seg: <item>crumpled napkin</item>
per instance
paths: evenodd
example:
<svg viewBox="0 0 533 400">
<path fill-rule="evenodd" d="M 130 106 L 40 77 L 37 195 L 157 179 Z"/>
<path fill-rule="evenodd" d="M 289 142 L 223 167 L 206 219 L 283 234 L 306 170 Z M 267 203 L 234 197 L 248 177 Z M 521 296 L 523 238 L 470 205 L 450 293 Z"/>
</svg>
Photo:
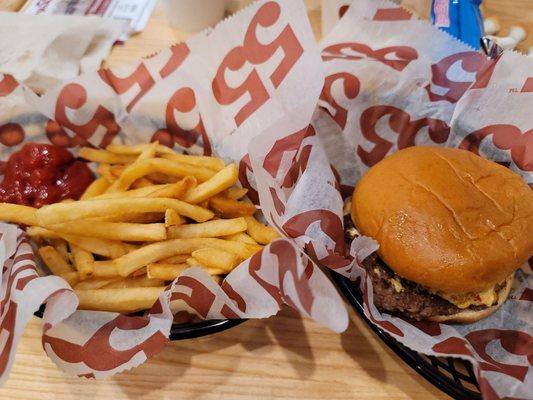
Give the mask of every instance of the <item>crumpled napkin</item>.
<svg viewBox="0 0 533 400">
<path fill-rule="evenodd" d="M 101 18 L 97 16 L 29 15 L 20 13 L 0 12 L 0 73 L 12 74 L 19 82 L 23 82 L 37 92 L 43 92 L 63 81 L 74 78 L 84 72 L 98 69 L 101 63 L 107 56 L 113 44 L 119 37 L 126 27 L 126 22 Z"/>
</svg>

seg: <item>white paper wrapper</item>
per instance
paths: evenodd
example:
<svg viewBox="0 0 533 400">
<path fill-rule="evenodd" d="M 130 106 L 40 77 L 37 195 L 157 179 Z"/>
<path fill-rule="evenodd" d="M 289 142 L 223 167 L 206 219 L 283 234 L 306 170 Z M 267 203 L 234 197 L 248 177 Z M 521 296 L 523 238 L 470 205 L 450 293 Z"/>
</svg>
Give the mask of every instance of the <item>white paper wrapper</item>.
<svg viewBox="0 0 533 400">
<path fill-rule="evenodd" d="M 257 167 L 262 177 L 265 172 L 284 174 L 293 162 L 288 157 L 302 144 L 296 139 L 288 153 L 283 145 L 294 132 L 305 131 L 310 121 L 323 85 L 323 66 L 302 1 L 258 1 L 211 30 L 121 70 L 103 70 L 81 76 L 38 97 L 8 76 L 0 76 L 0 138 L 2 160 L 27 141 L 50 142 L 77 150 L 76 146 L 87 144 L 104 146 L 112 141 L 132 143 L 157 140 L 171 147 L 191 153 L 216 154 L 241 165 L 241 181 L 246 185 L 266 186 L 250 170 L 250 161 L 264 157 L 274 159 L 272 168 Z M 57 277 L 35 278 L 40 283 L 40 297 L 27 293 L 31 305 L 18 310 L 21 315 L 1 315 L 0 324 L 13 324 L 18 338 L 25 322 L 46 298 L 63 289 L 66 294 L 49 298 L 44 319 L 43 345 L 46 352 L 58 366 L 68 373 L 87 377 L 102 378 L 136 366 L 161 350 L 167 341 L 172 320 L 193 316 L 205 319 L 232 318 L 263 318 L 275 314 L 285 303 L 339 333 L 348 326 L 347 311 L 339 294 L 327 277 L 298 246 L 299 240 L 278 239 L 236 268 L 219 287 L 202 269 L 189 268 L 165 291 L 147 315 L 134 317 L 105 312 L 75 311 L 77 300 L 63 280 Z M 308 182 L 300 170 L 292 170 L 290 186 L 274 189 L 281 192 L 303 193 Z M 312 148 L 305 148 L 310 159 L 319 166 L 326 160 L 316 138 L 312 138 Z M 267 218 L 279 222 L 285 219 L 271 203 L 260 202 L 259 206 Z M 339 193 L 320 187 L 328 203 L 333 199 L 337 211 L 342 205 Z M 16 227 L 5 225 L 11 232 L 0 239 L 0 243 L 15 243 Z M 305 212 L 319 211 L 323 199 L 305 203 Z M 15 346 L 15 341 L 0 353 L 7 361 L 13 357 Z M 330 170 L 323 173 L 313 167 L 312 171 L 332 184 L 334 180 Z M 11 289 L 19 284 L 4 273 L 3 280 Z M 298 212 L 297 204 L 287 204 L 292 216 Z M 1 371 L 3 380 L 8 376 L 8 363 Z M 9 266 L 9 254 L 0 261 Z"/>
<path fill-rule="evenodd" d="M 385 0 L 356 0 L 321 44 L 326 74 L 324 89 L 313 122 L 331 165 L 335 168 L 344 194 L 351 194 L 352 187 L 368 168 L 389 154 L 407 146 L 420 145 L 460 147 L 507 165 L 531 184 L 533 167 L 533 135 L 531 113 L 533 102 L 532 60 L 514 53 L 506 53 L 497 60 L 490 60 L 426 23 L 412 18 L 382 19 L 383 9 L 393 16 L 395 4 Z M 380 312 L 374 307 L 372 283 L 358 262 L 378 246 L 367 238 L 359 237 L 352 245 L 350 253 L 355 258 L 354 269 L 344 268 L 336 271 L 352 278 L 358 278 L 364 296 L 366 313 L 373 322 L 409 348 L 430 355 L 459 357 L 467 359 L 473 363 L 483 396 L 487 399 L 510 398 L 533 398 L 533 327 L 532 304 L 533 276 L 528 265 L 517 273 L 511 297 L 498 312 L 479 322 L 467 325 L 449 325 L 433 323 L 415 323 Z M 396 15 L 406 14 L 404 10 L 398 9 Z"/>
</svg>

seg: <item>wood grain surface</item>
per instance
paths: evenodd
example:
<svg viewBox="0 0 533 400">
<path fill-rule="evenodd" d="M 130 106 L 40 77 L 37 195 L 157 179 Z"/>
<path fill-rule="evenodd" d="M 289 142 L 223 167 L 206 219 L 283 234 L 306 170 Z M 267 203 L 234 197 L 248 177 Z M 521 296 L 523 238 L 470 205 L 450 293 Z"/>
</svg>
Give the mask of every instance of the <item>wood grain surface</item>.
<svg viewBox="0 0 533 400">
<path fill-rule="evenodd" d="M 99 399 L 326 399 L 442 399 L 448 398 L 408 367 L 381 342 L 351 310 L 351 326 L 340 336 L 288 310 L 284 310 L 276 317 L 264 320 L 252 320 L 225 332 L 202 338 L 170 343 L 163 352 L 140 367 L 104 381 L 95 381 L 66 376 L 46 356 L 41 345 L 41 321 L 35 318 L 29 323 L 22 338 L 10 378 L 0 391 L 0 399 L 50 400 Z M 144 32 L 128 40 L 126 44 L 114 48 L 107 62 L 110 67 L 134 61 L 141 57 L 184 39 L 187 35 L 169 28 L 162 5 L 158 4 Z M 486 2 L 488 12 L 500 13 L 502 22 L 511 23 L 519 16 L 528 21 L 531 32 L 531 0 L 491 0 Z M 311 21 L 316 35 L 320 36 L 320 1 L 307 1 Z"/>
</svg>

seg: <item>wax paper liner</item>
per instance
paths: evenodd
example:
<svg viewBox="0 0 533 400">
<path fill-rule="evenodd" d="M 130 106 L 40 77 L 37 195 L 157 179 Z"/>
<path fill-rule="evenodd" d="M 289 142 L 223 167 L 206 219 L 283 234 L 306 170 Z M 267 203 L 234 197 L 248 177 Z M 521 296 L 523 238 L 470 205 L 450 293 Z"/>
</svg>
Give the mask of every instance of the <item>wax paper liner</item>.
<svg viewBox="0 0 533 400">
<path fill-rule="evenodd" d="M 254 158 L 267 154 L 276 160 L 265 171 L 283 174 L 290 170 L 290 182 L 274 189 L 284 193 L 283 199 L 302 188 L 308 175 L 294 157 L 302 138 L 311 119 L 323 84 L 323 67 L 318 46 L 314 40 L 303 2 L 280 0 L 257 2 L 209 30 L 120 70 L 100 70 L 67 82 L 39 97 L 8 76 L 0 76 L 0 138 L 2 159 L 28 141 L 49 142 L 76 150 L 79 145 L 105 146 L 112 142 L 136 143 L 157 140 L 170 147 L 196 154 L 216 154 L 239 164 L 241 182 L 252 189 L 263 186 L 251 171 Z M 44 318 L 43 346 L 47 354 L 67 373 L 88 377 L 103 378 L 138 365 L 161 350 L 167 341 L 173 319 L 191 315 L 205 319 L 230 318 L 263 318 L 275 314 L 284 303 L 336 331 L 343 331 L 348 325 L 347 311 L 340 296 L 327 277 L 292 238 L 283 238 L 275 241 L 236 268 L 219 286 L 200 268 L 188 269 L 164 291 L 150 312 L 141 316 L 127 316 L 114 313 L 75 310 L 76 298 L 63 281 L 56 277 L 35 278 L 35 292 L 23 291 L 29 305 L 18 308 L 20 316 L 3 314 L 0 323 L 12 326 L 12 338 L 17 339 L 24 325 L 45 298 L 49 297 Z M 315 136 L 306 147 L 306 161 L 320 165 L 326 158 Z M 321 188 L 335 181 L 329 167 L 326 174 L 320 173 L 314 182 Z M 277 217 L 279 210 L 269 202 L 257 204 L 268 218 Z M 12 360 L 16 346 L 13 339 L 0 355 L 8 360 Z M 341 196 L 334 190 L 327 194 L 338 208 L 342 206 Z M 313 203 L 306 202 L 306 213 L 321 208 L 322 199 Z M 12 292 L 21 280 L 10 280 L 4 273 L 3 280 Z M 1 238 L 1 244 L 14 238 L 14 227 L 5 226 L 13 232 Z M 13 256 L 6 254 L 2 261 L 7 269 Z M 273 133 L 278 140 L 274 142 L 260 139 Z M 8 378 L 7 364 L 2 371 L 2 380 Z M 251 199 L 258 201 L 257 190 L 251 190 Z M 267 141 L 271 147 L 261 147 Z"/>
<path fill-rule="evenodd" d="M 313 124 L 339 180 L 339 188 L 345 197 L 350 195 L 354 184 L 367 169 L 389 154 L 408 146 L 421 145 L 459 147 L 507 165 L 531 184 L 533 167 L 533 136 L 531 113 L 533 102 L 531 70 L 533 66 L 532 60 L 514 53 L 504 53 L 498 60 L 491 60 L 426 23 L 413 18 L 404 10 L 387 1 L 356 0 L 321 44 L 326 75 L 324 88 Z M 379 246 L 371 238 L 359 237 L 352 245 L 353 269 L 331 266 L 344 275 L 358 280 L 364 296 L 366 315 L 377 325 L 409 348 L 430 355 L 460 357 L 472 362 L 484 398 L 533 398 L 533 332 L 532 301 L 533 278 L 527 265 L 517 272 L 510 299 L 492 316 L 474 324 L 452 325 L 433 323 L 415 323 L 380 312 L 374 307 L 372 284 L 359 262 Z M 390 18 L 383 18 L 384 9 Z"/>
</svg>

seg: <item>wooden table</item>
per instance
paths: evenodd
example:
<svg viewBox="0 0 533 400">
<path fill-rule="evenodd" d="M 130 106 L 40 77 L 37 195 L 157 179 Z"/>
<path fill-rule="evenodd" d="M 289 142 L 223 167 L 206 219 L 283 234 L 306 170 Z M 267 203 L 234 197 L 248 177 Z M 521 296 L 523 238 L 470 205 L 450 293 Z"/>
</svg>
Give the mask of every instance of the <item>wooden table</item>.
<svg viewBox="0 0 533 400">
<path fill-rule="evenodd" d="M 63 375 L 45 354 L 41 345 L 41 320 L 34 318 L 28 325 L 20 343 L 16 360 L 10 378 L 0 392 L 0 399 L 34 399 L 47 400 L 88 399 L 307 399 L 441 399 L 448 398 L 408 367 L 383 344 L 377 338 L 354 312 L 350 310 L 351 322 L 347 331 L 340 335 L 299 316 L 290 310 L 284 310 L 278 316 L 264 320 L 252 320 L 225 332 L 209 337 L 170 343 L 162 353 L 138 368 L 104 381 L 94 381 Z M 146 54 L 180 40 L 187 35 L 169 29 L 162 7 L 158 5 L 144 33 L 132 38 L 123 46 L 114 48 L 107 65 L 114 66 L 133 61 Z M 311 9 L 310 14 L 315 33 L 319 34 L 319 9 Z"/>
</svg>

